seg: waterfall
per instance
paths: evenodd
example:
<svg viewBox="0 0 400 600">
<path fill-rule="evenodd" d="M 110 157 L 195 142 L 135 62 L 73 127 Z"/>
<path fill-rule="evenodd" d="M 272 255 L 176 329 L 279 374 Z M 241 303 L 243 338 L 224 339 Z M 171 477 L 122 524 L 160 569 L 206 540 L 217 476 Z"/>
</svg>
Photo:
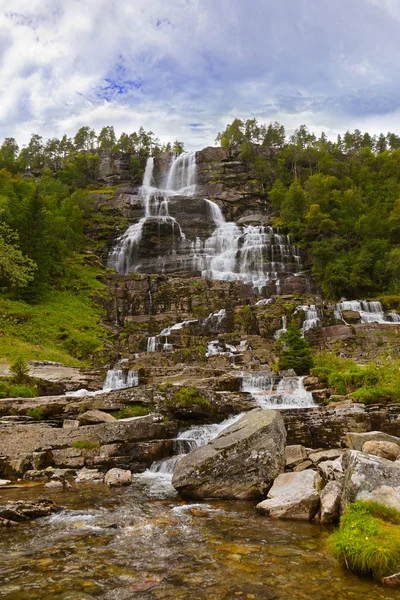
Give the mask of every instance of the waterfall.
<svg viewBox="0 0 400 600">
<path fill-rule="evenodd" d="M 115 370 L 108 370 L 107 372 L 105 381 L 103 385 L 103 392 L 139 386 L 139 380 L 138 371 L 132 370 L 117 369 Z"/>
<path fill-rule="evenodd" d="M 302 326 L 302 331 L 304 332 L 317 327 L 321 325 L 321 319 L 319 315 L 319 309 L 314 305 L 301 305 L 296 308 L 295 312 L 302 311 L 304 312 L 304 320 Z"/>
<path fill-rule="evenodd" d="M 242 391 L 250 393 L 258 406 L 264 409 L 286 409 L 310 407 L 314 406 L 314 403 L 311 392 L 307 392 L 304 387 L 303 382 L 304 377 L 285 377 L 275 376 L 271 374 L 242 374 Z"/>
<path fill-rule="evenodd" d="M 272 280 L 276 282 L 277 293 L 280 279 L 300 272 L 301 264 L 298 248 L 290 243 L 289 237 L 276 232 L 269 226 L 248 226 L 240 227 L 232 222 L 225 222 L 219 207 L 213 207 L 211 213 L 217 227 L 210 237 L 203 243 L 196 239 L 196 245 L 193 249 L 193 260 L 195 269 L 201 271 L 202 276 L 217 280 L 240 280 L 246 283 L 250 283 L 261 291 L 268 281 Z"/>
<path fill-rule="evenodd" d="M 147 352 L 156 352 L 161 341 L 160 338 L 164 337 L 163 350 L 173 350 L 173 345 L 169 343 L 169 337 L 173 331 L 179 330 L 190 325 L 198 323 L 197 319 L 192 320 L 188 320 L 181 322 L 175 324 L 163 329 L 159 335 L 150 337 L 147 340 Z"/>
<path fill-rule="evenodd" d="M 285 315 L 283 316 L 282 317 L 282 328 L 276 331 L 274 335 L 275 339 L 278 339 L 287 332 L 287 316 Z"/>
<path fill-rule="evenodd" d="M 196 188 L 196 158 L 195 153 L 184 153 L 173 156 L 167 176 L 166 186 L 164 189 L 155 187 L 154 176 L 154 158 L 150 156 L 147 160 L 142 185 L 139 191 L 139 195 L 142 201 L 144 209 L 144 216 L 136 223 L 130 226 L 124 234 L 119 237 L 108 259 L 108 266 L 115 269 L 122 274 L 127 274 L 139 267 L 136 253 L 141 240 L 145 223 L 150 220 L 169 224 L 174 233 L 176 229 L 179 239 L 185 239 L 185 235 L 176 219 L 169 215 L 169 198 L 176 195 L 193 196 Z"/>
<path fill-rule="evenodd" d="M 85 389 L 80 389 L 73 392 L 67 392 L 64 396 L 73 397 L 77 397 L 96 396 L 96 395 L 120 389 L 122 389 L 139 386 L 139 374 L 137 370 L 119 369 L 111 369 L 107 371 L 102 390 L 94 391 L 89 391 Z"/>
<path fill-rule="evenodd" d="M 363 301 L 355 300 L 353 301 L 344 301 L 335 305 L 334 315 L 337 320 L 341 320 L 346 323 L 346 322 L 341 311 L 352 311 L 360 313 L 360 319 L 361 323 L 383 323 L 387 324 L 396 323 L 400 323 L 400 315 L 393 312 L 384 312 L 380 301 Z"/>
</svg>

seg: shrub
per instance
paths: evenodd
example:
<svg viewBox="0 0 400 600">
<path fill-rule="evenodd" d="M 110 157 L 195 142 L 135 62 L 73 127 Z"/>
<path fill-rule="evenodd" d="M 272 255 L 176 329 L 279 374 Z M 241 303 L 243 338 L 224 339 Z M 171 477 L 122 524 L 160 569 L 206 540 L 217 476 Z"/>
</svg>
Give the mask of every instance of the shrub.
<svg viewBox="0 0 400 600">
<path fill-rule="evenodd" d="M 37 420 L 42 420 L 44 416 L 43 409 L 40 407 L 35 407 L 37 408 L 28 409 L 26 413 L 26 415 L 33 418 Z"/>
<path fill-rule="evenodd" d="M 29 380 L 29 371 L 28 366 L 25 360 L 20 356 L 11 364 L 10 370 L 13 380 L 17 383 L 21 383 L 25 382 Z"/>
<path fill-rule="evenodd" d="M 210 401 L 205 398 L 197 388 L 193 386 L 179 388 L 179 389 L 175 391 L 171 400 L 167 400 L 167 404 L 179 405 L 182 406 L 196 404 L 204 407 L 208 410 L 213 413 L 215 412 L 215 408 Z"/>
<path fill-rule="evenodd" d="M 329 543 L 332 554 L 345 568 L 356 573 L 370 575 L 375 579 L 379 580 L 383 577 L 393 574 L 400 564 L 400 512 L 386 507 L 374 502 L 366 502 L 358 501 L 347 508 L 346 513 L 342 516 L 339 529 L 329 538 Z"/>
<path fill-rule="evenodd" d="M 38 392 L 36 386 L 21 384 L 12 384 L 6 381 L 4 382 L 0 382 L 0 398 L 31 397 L 38 397 Z"/>
<path fill-rule="evenodd" d="M 161 392 L 165 392 L 169 389 L 173 387 L 173 384 L 170 382 L 166 382 L 157 386 L 157 391 Z"/>
<path fill-rule="evenodd" d="M 314 364 L 311 350 L 307 341 L 302 336 L 301 331 L 294 321 L 292 320 L 289 325 L 286 333 L 281 336 L 280 341 L 282 348 L 279 360 L 279 367 L 281 370 L 294 369 L 297 375 L 305 375 L 309 373 Z"/>
<path fill-rule="evenodd" d="M 116 413 L 114 413 L 114 417 L 118 419 L 122 419 L 126 418 L 144 416 L 148 414 L 152 411 L 152 407 L 143 406 L 139 406 L 129 406 L 122 409 Z"/>
<path fill-rule="evenodd" d="M 100 444 L 97 442 L 92 442 L 85 440 L 81 440 L 83 441 L 77 441 L 72 443 L 72 447 L 74 448 L 81 449 L 92 449 L 100 447 Z"/>
</svg>

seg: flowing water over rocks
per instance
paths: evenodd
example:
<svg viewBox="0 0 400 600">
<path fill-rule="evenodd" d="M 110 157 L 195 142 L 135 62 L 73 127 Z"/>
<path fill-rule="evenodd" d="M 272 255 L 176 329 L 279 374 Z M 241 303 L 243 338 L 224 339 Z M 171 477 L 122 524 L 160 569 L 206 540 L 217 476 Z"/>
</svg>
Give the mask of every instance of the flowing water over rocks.
<svg viewBox="0 0 400 600">
<path fill-rule="evenodd" d="M 81 484 L 78 491 L 46 490 L 47 496 L 65 507 L 61 513 L 2 532 L 0 540 L 0 570 L 2 577 L 0 597 L 9 600 L 88 600 L 95 597 L 104 600 L 162 600 L 182 599 L 211 600 L 246 598 L 258 600 L 348 600 L 394 600 L 399 594 L 341 570 L 327 552 L 326 539 L 331 530 L 307 523 L 276 521 L 256 515 L 252 503 L 214 501 L 198 503 L 185 503 L 171 496 L 160 498 L 149 496 L 147 483 L 138 479 L 128 488 L 110 490 L 100 484 Z M 38 499 L 44 493 L 40 487 L 28 487 L 17 490 L 1 490 L 3 499 Z"/>
</svg>

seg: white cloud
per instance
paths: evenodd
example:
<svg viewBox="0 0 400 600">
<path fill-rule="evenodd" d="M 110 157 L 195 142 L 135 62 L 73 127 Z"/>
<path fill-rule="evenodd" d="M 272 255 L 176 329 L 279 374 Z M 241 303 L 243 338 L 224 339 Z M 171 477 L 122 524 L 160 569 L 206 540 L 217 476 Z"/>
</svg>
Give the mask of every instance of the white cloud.
<svg viewBox="0 0 400 600">
<path fill-rule="evenodd" d="M 241 0 L 128 0 L 16 0 L 12 3 L 0 0 L 0 129 L 2 137 L 12 136 L 26 143 L 33 132 L 49 137 L 72 134 L 83 124 L 98 129 L 112 123 L 118 132 L 135 130 L 141 125 L 152 130 L 162 139 L 183 139 L 189 147 L 200 147 L 214 141 L 216 133 L 235 117 L 256 116 L 260 121 L 279 120 L 290 130 L 304 122 L 317 131 L 324 129 L 333 135 L 348 128 L 369 127 L 372 132 L 397 128 L 399 123 L 400 87 L 395 78 L 400 58 L 398 0 L 280 0 L 256 0 L 246 3 Z"/>
</svg>

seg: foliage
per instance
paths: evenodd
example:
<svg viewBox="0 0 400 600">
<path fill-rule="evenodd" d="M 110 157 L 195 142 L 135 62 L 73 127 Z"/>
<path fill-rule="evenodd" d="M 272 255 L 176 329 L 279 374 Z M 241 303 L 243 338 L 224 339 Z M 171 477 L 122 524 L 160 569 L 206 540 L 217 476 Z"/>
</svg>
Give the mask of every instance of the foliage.
<svg viewBox="0 0 400 600">
<path fill-rule="evenodd" d="M 10 367 L 10 372 L 14 381 L 17 383 L 23 383 L 29 379 L 29 369 L 27 364 L 25 360 L 20 356 L 15 359 L 15 360 Z"/>
<path fill-rule="evenodd" d="M 332 554 L 343 566 L 349 570 L 362 575 L 370 575 L 377 580 L 395 573 L 400 563 L 400 513 L 394 510 L 370 501 L 366 502 L 358 501 L 353 504 L 350 504 L 341 519 L 340 528 L 330 537 L 329 542 Z"/>
<path fill-rule="evenodd" d="M 113 414 L 114 417 L 118 419 L 122 419 L 134 417 L 138 417 L 147 415 L 153 411 L 151 407 L 136 405 L 134 406 L 128 406 Z"/>
<path fill-rule="evenodd" d="M 33 397 L 38 397 L 38 392 L 36 386 L 27 384 L 14 384 L 5 379 L 0 381 L 0 398 L 13 398 L 24 397 L 28 398 Z"/>
<path fill-rule="evenodd" d="M 26 413 L 27 415 L 28 416 L 33 418 L 37 420 L 42 420 L 44 415 L 43 416 L 43 411 L 41 407 L 35 407 L 37 408 L 28 409 Z"/>
<path fill-rule="evenodd" d="M 188 387 L 182 387 L 176 390 L 170 400 L 167 400 L 167 404 L 170 404 L 184 406 L 195 404 L 205 407 L 208 411 L 215 412 L 215 408 L 213 406 L 201 393 L 195 386 L 190 386 Z"/>
<path fill-rule="evenodd" d="M 348 359 L 343 359 L 328 353 L 323 353 L 315 356 L 315 365 L 311 371 L 312 375 L 319 377 L 325 385 L 329 387 L 332 393 L 342 395 L 350 394 L 356 402 L 368 404 L 400 401 L 400 360 L 386 358 L 383 364 L 371 363 L 365 366 L 359 365 Z"/>
<path fill-rule="evenodd" d="M 173 388 L 173 384 L 170 382 L 166 382 L 162 384 L 159 384 L 157 387 L 157 391 L 161 392 L 165 392 L 170 389 Z"/>
<path fill-rule="evenodd" d="M 78 449 L 88 449 L 86 450 L 94 449 L 100 447 L 100 443 L 96 442 L 92 442 L 85 440 L 81 440 L 83 441 L 76 441 L 72 443 L 72 447 Z"/>
<path fill-rule="evenodd" d="M 323 132 L 318 138 L 303 125 L 286 140 L 284 128 L 277 123 L 266 125 L 260 124 L 253 119 L 247 120 L 234 119 L 216 139 L 223 147 L 240 150 L 240 156 L 251 167 L 260 192 L 268 192 L 268 199 L 282 225 L 286 227 L 294 242 L 307 251 L 308 259 L 306 266 L 318 281 L 326 295 L 332 299 L 369 297 L 379 294 L 398 294 L 400 289 L 400 137 L 390 132 L 386 135 L 372 136 L 357 130 L 338 137 L 336 141 L 330 141 Z"/>
<path fill-rule="evenodd" d="M 294 369 L 297 375 L 304 375 L 309 373 L 313 365 L 313 359 L 309 344 L 303 337 L 300 329 L 292 319 L 287 328 L 287 332 L 282 335 L 280 339 L 281 349 L 279 360 L 279 369 L 281 370 Z"/>
</svg>

